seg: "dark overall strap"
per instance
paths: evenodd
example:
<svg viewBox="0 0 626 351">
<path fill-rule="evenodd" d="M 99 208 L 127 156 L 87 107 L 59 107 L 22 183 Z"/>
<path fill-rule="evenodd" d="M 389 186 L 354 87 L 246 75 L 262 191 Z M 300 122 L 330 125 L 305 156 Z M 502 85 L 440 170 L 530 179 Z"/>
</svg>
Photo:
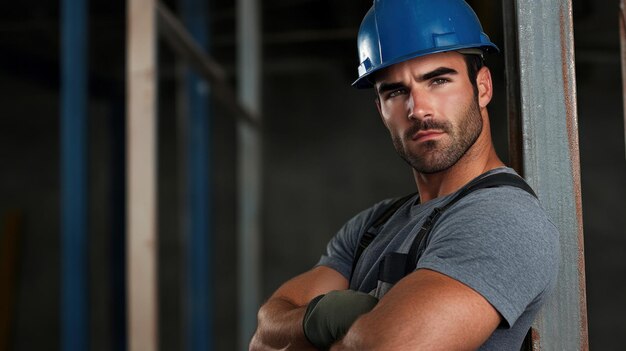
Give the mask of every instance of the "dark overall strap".
<svg viewBox="0 0 626 351">
<path fill-rule="evenodd" d="M 435 208 L 427 218 L 414 240 L 408 253 L 408 257 L 406 263 L 405 274 L 408 274 L 414 270 L 417 264 L 418 256 L 418 250 L 422 242 L 426 239 L 435 223 L 444 211 L 470 193 L 476 190 L 487 188 L 497 187 L 507 185 L 519 188 L 529 193 L 535 197 L 537 196 L 529 185 L 520 177 L 514 174 L 508 173 L 496 173 L 475 179 L 464 187 L 461 191 L 444 205 L 440 207 Z"/>
<path fill-rule="evenodd" d="M 396 211 L 405 203 L 417 193 L 413 193 L 397 199 L 381 214 L 361 237 L 360 241 L 355 253 L 352 266 L 351 275 L 351 279 L 356 267 L 359 259 L 365 249 L 366 249 L 376 236 L 381 226 L 385 224 Z"/>
<path fill-rule="evenodd" d="M 428 236 L 433 225 L 445 210 L 464 197 L 473 191 L 480 189 L 508 185 L 521 188 L 535 197 L 537 197 L 531 187 L 520 177 L 514 174 L 508 173 L 496 173 L 475 179 L 464 187 L 460 192 L 443 206 L 434 209 L 429 216 L 416 236 L 409 251 L 406 262 L 405 275 L 413 271 L 417 263 L 417 258 L 418 250 L 422 241 Z M 354 256 L 351 273 L 350 282 L 356 267 L 363 252 L 375 238 L 380 229 L 400 207 L 417 193 L 413 193 L 397 199 L 380 215 L 362 236 Z"/>
</svg>

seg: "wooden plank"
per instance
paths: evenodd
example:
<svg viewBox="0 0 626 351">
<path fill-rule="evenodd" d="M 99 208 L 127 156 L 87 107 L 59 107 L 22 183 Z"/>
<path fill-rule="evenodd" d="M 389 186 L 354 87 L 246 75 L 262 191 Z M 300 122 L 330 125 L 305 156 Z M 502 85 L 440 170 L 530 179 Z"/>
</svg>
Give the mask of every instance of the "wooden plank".
<svg viewBox="0 0 626 351">
<path fill-rule="evenodd" d="M 576 99 L 574 64 L 572 9 L 570 0 L 517 0 L 508 8 L 515 13 L 504 18 L 513 18 L 516 23 L 505 23 L 505 27 L 514 33 L 516 42 L 507 45 L 507 54 L 517 54 L 518 60 L 516 67 L 507 66 L 508 79 L 519 77 L 518 81 L 508 81 L 519 86 L 519 104 L 513 110 L 519 109 L 521 134 L 519 145 L 522 154 L 523 174 L 536 191 L 546 211 L 560 231 L 560 244 L 561 255 L 559 277 L 555 291 L 537 317 L 532 330 L 532 350 L 588 350 L 584 255 Z"/>
<path fill-rule="evenodd" d="M 156 92 L 157 88 L 155 4 L 155 0 L 128 0 L 127 80 L 127 173 L 128 210 L 127 235 L 127 247 L 128 327 L 129 349 L 133 351 L 158 349 L 157 340 L 158 312 L 157 307 L 157 261 L 156 210 L 157 206 L 156 185 Z"/>
</svg>

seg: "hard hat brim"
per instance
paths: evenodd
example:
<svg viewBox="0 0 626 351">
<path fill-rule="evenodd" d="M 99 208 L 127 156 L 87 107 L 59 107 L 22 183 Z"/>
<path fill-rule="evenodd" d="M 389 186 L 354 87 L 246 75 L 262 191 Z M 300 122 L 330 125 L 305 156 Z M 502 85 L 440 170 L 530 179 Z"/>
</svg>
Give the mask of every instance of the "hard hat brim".
<svg viewBox="0 0 626 351">
<path fill-rule="evenodd" d="M 496 53 L 500 52 L 499 48 L 493 43 L 476 43 L 476 44 L 442 47 L 434 50 L 430 49 L 419 52 L 415 52 L 389 61 L 385 63 L 372 68 L 372 69 L 361 76 L 350 85 L 358 89 L 363 89 L 372 88 L 376 84 L 369 79 L 373 73 L 378 72 L 386 68 L 398 63 L 410 60 L 414 58 L 425 56 L 438 53 L 453 51 L 463 51 L 463 49 L 475 49 L 489 53 Z"/>
</svg>

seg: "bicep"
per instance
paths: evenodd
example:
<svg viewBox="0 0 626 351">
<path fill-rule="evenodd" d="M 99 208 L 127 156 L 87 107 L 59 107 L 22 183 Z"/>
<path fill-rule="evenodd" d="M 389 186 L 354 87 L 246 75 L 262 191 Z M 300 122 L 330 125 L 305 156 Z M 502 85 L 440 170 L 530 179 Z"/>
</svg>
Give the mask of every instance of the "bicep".
<svg viewBox="0 0 626 351">
<path fill-rule="evenodd" d="M 494 307 L 481 295 L 469 287 L 443 274 L 430 270 L 420 269 L 401 280 L 390 290 L 373 310 L 355 323 L 344 340 L 347 345 L 359 349 L 358 345 L 367 345 L 370 349 L 419 350 L 474 350 L 486 341 L 500 323 L 501 317 Z"/>
<path fill-rule="evenodd" d="M 291 279 L 278 288 L 271 298 L 279 298 L 287 301 L 296 306 L 302 306 L 306 305 L 315 297 L 333 290 L 344 290 L 348 288 L 348 281 L 342 274 L 331 268 L 324 266 L 318 266 L 306 272 Z"/>
</svg>

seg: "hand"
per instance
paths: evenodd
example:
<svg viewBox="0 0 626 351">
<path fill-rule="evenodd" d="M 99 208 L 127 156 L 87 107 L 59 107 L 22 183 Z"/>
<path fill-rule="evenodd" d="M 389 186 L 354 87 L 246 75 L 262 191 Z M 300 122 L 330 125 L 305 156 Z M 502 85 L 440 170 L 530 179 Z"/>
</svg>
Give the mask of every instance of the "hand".
<svg viewBox="0 0 626 351">
<path fill-rule="evenodd" d="M 321 349 L 327 349 L 336 341 L 342 338 L 357 318 L 361 315 L 368 312 L 374 308 L 379 299 L 365 293 L 351 290 L 341 290 L 339 291 L 332 291 L 326 294 L 318 296 L 311 301 L 308 306 L 303 319 L 304 334 L 311 344 Z"/>
</svg>

